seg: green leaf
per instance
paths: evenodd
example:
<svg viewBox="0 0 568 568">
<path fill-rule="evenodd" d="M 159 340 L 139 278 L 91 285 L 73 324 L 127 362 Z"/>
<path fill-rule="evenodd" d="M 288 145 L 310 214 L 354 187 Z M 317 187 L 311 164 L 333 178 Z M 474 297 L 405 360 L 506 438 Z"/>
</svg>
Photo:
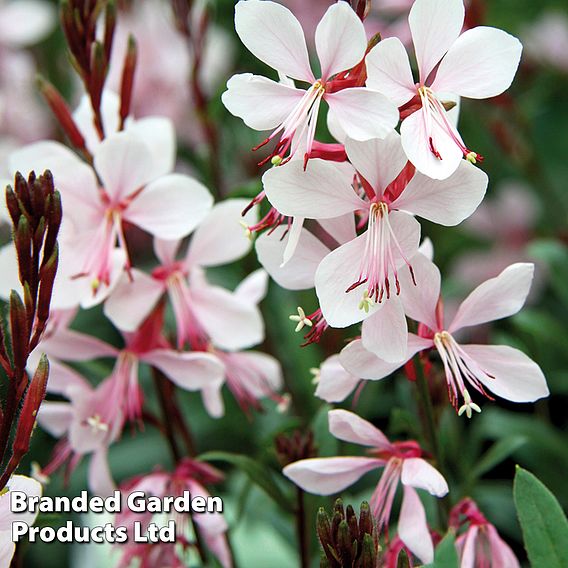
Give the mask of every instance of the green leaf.
<svg viewBox="0 0 568 568">
<path fill-rule="evenodd" d="M 235 466 L 246 474 L 252 482 L 257 485 L 283 509 L 290 512 L 294 509 L 290 501 L 277 484 L 267 468 L 258 462 L 246 456 L 227 452 L 216 451 L 204 453 L 197 458 L 204 461 L 223 461 Z"/>
<path fill-rule="evenodd" d="M 527 438 L 522 435 L 513 435 L 502 439 L 492 445 L 490 449 L 478 460 L 476 465 L 472 470 L 470 474 L 471 478 L 476 479 L 481 477 L 488 472 L 511 456 L 515 451 L 521 447 L 527 442 Z"/>
<path fill-rule="evenodd" d="M 514 498 L 528 556 L 532 567 L 561 568 L 566 567 L 568 560 L 568 522 L 558 502 L 552 493 L 531 473 L 517 466 L 517 470 L 514 481 Z"/>
<path fill-rule="evenodd" d="M 434 562 L 426 567 L 424 568 L 459 568 L 459 560 L 455 544 L 455 533 L 449 532 L 436 547 L 435 552 Z"/>
</svg>

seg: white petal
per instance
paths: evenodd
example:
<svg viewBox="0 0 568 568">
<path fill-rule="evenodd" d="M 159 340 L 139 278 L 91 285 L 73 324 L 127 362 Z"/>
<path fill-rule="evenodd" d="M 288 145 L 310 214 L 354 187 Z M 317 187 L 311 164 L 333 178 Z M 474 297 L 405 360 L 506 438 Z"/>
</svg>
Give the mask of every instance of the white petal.
<svg viewBox="0 0 568 568">
<path fill-rule="evenodd" d="M 153 157 L 149 149 L 144 142 L 140 140 L 133 135 L 126 132 L 119 132 L 105 138 L 95 150 L 94 157 L 95 168 L 104 184 L 104 188 L 111 198 L 118 200 L 123 199 L 149 182 L 154 178 L 154 168 Z"/>
<path fill-rule="evenodd" d="M 107 448 L 102 448 L 94 452 L 90 460 L 88 475 L 88 486 L 90 491 L 94 494 L 105 498 L 113 494 L 114 490 L 116 489 L 116 485 L 112 477 L 107 452 Z"/>
<path fill-rule="evenodd" d="M 188 176 L 180 174 L 170 174 L 161 177 L 146 186 L 139 195 L 134 198 L 124 213 L 124 218 L 160 239 L 171 240 L 179 239 L 189 234 L 205 217 L 213 204 L 213 199 L 207 188 L 196 180 Z"/>
<path fill-rule="evenodd" d="M 412 487 L 404 486 L 404 494 L 399 517 L 398 530 L 398 536 L 410 551 L 419 558 L 422 563 L 429 564 L 434 560 L 434 548 L 428 525 L 424 508 L 417 493 Z"/>
<path fill-rule="evenodd" d="M 282 267 L 286 265 L 296 252 L 302 232 L 303 226 L 306 218 L 296 216 L 292 218 L 292 222 L 290 227 L 286 245 L 282 257 Z"/>
<path fill-rule="evenodd" d="M 207 386 L 202 389 L 202 400 L 207 413 L 213 418 L 219 418 L 223 416 L 225 411 L 224 403 L 222 393 L 222 384 L 215 383 L 214 385 Z"/>
<path fill-rule="evenodd" d="M 344 369 L 340 362 L 338 355 L 333 355 L 324 361 L 320 367 L 319 376 L 319 381 L 315 393 L 316 396 L 328 402 L 341 402 L 355 389 L 359 382 L 359 379 Z"/>
<path fill-rule="evenodd" d="M 409 21 L 417 58 L 421 82 L 425 82 L 431 72 L 458 37 L 463 27 L 465 12 L 463 0 L 416 0 L 410 12 Z"/>
<path fill-rule="evenodd" d="M 353 484 L 366 473 L 381 466 L 383 462 L 375 458 L 355 457 L 336 457 L 332 458 L 318 458 L 301 460 L 286 466 L 283 470 L 283 474 L 304 490 L 319 495 L 330 495 L 338 492 Z"/>
<path fill-rule="evenodd" d="M 2 44 L 16 48 L 26 46 L 37 42 L 43 39 L 53 28 L 56 21 L 56 14 L 53 6 L 42 1 L 26 0 L 20 0 L 17 2 L 4 2 L 0 8 L 1 12 L 0 23 L 0 36 L 2 39 Z"/>
<path fill-rule="evenodd" d="M 329 427 L 330 433 L 335 437 L 340 440 L 366 446 L 372 447 L 384 451 L 392 449 L 392 445 L 386 436 L 377 428 L 369 422 L 361 418 L 356 413 L 341 409 L 335 409 L 328 412 Z"/>
<path fill-rule="evenodd" d="M 459 37 L 443 59 L 437 72 L 435 81 L 432 88 L 437 91 L 448 91 L 467 98 L 482 99 L 496 96 L 502 93 L 510 87 L 519 65 L 522 51 L 522 45 L 518 39 L 502 30 L 494 28 L 480 26 L 467 31 Z"/>
<path fill-rule="evenodd" d="M 182 240 L 167 240 L 155 238 L 153 242 L 153 247 L 155 255 L 160 262 L 162 266 L 170 267 L 176 260 L 176 257 Z"/>
<path fill-rule="evenodd" d="M 364 348 L 373 353 L 380 358 L 387 362 L 400 362 L 404 360 L 407 352 L 408 329 L 403 304 L 396 296 L 386 300 L 384 306 L 379 312 L 368 318 L 363 322 L 362 331 L 362 341 Z"/>
<path fill-rule="evenodd" d="M 9 299 L 11 291 L 16 290 L 18 291 L 22 289 L 19 277 L 19 270 L 16 249 L 13 243 L 8 243 L 8 244 L 0 248 L 0 272 L 2 276 L 0 279 L 0 298 L 7 300 Z M 323 258 L 328 251 L 327 247 L 322 257 Z M 313 279 L 311 287 L 313 286 Z"/>
<path fill-rule="evenodd" d="M 484 198 L 488 183 L 488 177 L 483 171 L 465 160 L 461 160 L 458 168 L 450 177 L 443 180 L 435 180 L 417 172 L 400 196 L 390 205 L 394 208 L 405 210 L 433 222 L 447 226 L 453 226 L 460 223 L 474 212 Z"/>
<path fill-rule="evenodd" d="M 314 79 L 310 66 L 304 34 L 300 24 L 293 14 L 285 7 L 272 1 L 248 0 L 242 0 L 235 6 L 235 28 L 242 42 L 253 55 L 274 69 L 289 77 L 312 83 Z"/>
<path fill-rule="evenodd" d="M 345 347 L 340 354 L 340 360 L 345 369 L 355 376 L 359 377 L 366 380 L 379 380 L 388 376 L 399 368 L 403 366 L 406 361 L 394 363 L 388 363 L 380 359 L 365 349 L 362 344 L 361 340 L 355 340 Z M 421 338 L 413 334 L 409 334 L 408 339 L 408 348 L 406 360 L 410 359 L 419 351 L 432 347 L 432 341 Z"/>
<path fill-rule="evenodd" d="M 41 342 L 41 350 L 45 352 L 48 356 L 66 360 L 67 361 L 85 361 L 100 358 L 117 356 L 117 349 L 105 342 L 93 336 L 69 329 L 56 329 L 53 334 L 46 334 L 45 338 Z"/>
<path fill-rule="evenodd" d="M 247 126 L 256 130 L 271 130 L 280 125 L 291 113 L 304 95 L 305 91 L 248 73 L 231 76 L 227 84 L 227 90 L 222 95 L 222 102 L 231 114 L 242 119 Z"/>
<path fill-rule="evenodd" d="M 256 209 L 250 210 L 244 218 L 241 214 L 249 203 L 249 199 L 228 199 L 214 206 L 214 207 L 200 224 L 194 233 L 188 250 L 187 261 L 190 265 L 198 265 L 206 267 L 216 266 L 233 262 L 248 253 L 252 245 L 241 224 L 243 220 L 248 226 L 254 224 L 257 217 Z"/>
<path fill-rule="evenodd" d="M 345 143 L 346 152 L 355 169 L 359 172 L 380 196 L 391 182 L 400 174 L 407 162 L 407 157 L 402 147 L 399 134 L 394 131 L 384 139 L 375 139 L 363 142 L 355 141 L 348 138 Z"/>
<path fill-rule="evenodd" d="M 357 88 L 349 88 L 330 94 L 325 94 L 324 98 L 328 102 L 330 109 L 339 125 L 350 138 L 362 141 L 374 138 L 384 138 L 395 128 L 399 119 L 399 110 L 389 99 L 379 92 L 363 87 Z"/>
<path fill-rule="evenodd" d="M 347 3 L 337 2 L 329 7 L 316 29 L 315 36 L 316 48 L 321 66 L 321 77 L 326 80 L 338 72 L 350 69 L 359 63 L 366 53 L 367 41 L 364 26 L 355 12 Z"/>
<path fill-rule="evenodd" d="M 416 282 L 414 286 L 409 270 L 405 268 L 400 272 L 399 277 L 402 293 L 402 301 L 407 316 L 416 321 L 425 324 L 433 331 L 437 331 L 438 327 L 436 319 L 436 307 L 440 297 L 441 281 L 440 270 L 424 254 L 418 253 L 411 260 Z"/>
<path fill-rule="evenodd" d="M 318 219 L 318 223 L 338 244 L 343 244 L 354 239 L 358 235 L 356 234 L 355 217 L 351 212 L 335 218 L 325 219 Z"/>
<path fill-rule="evenodd" d="M 275 231 L 263 233 L 256 241 L 255 247 L 259 261 L 274 280 L 282 287 L 291 290 L 300 290 L 313 288 L 316 269 L 323 258 L 329 253 L 329 249 L 311 233 L 305 229 L 301 230 L 299 241 L 294 256 L 282 267 L 283 254 L 287 243 L 286 234 L 288 230 L 286 226 L 280 226 Z"/>
<path fill-rule="evenodd" d="M 245 352 L 233 354 L 233 357 L 237 357 L 243 366 L 249 369 L 255 374 L 261 377 L 261 382 L 255 383 L 251 382 L 246 384 L 246 388 L 258 398 L 266 397 L 267 393 L 267 387 L 273 391 L 279 391 L 283 386 L 282 368 L 278 360 L 272 356 L 265 353 L 254 351 L 243 351 Z"/>
<path fill-rule="evenodd" d="M 488 378 L 480 377 L 485 387 L 498 396 L 513 402 L 532 402 L 549 395 L 549 390 L 543 373 L 539 366 L 523 352 L 508 346 L 478 345 L 462 345 L 463 350 L 476 361 L 480 368 L 494 378 Z"/>
<path fill-rule="evenodd" d="M 73 417 L 73 410 L 71 404 L 64 402 L 56 402 L 46 401 L 41 404 L 37 417 L 38 422 L 41 427 L 54 437 L 59 438 L 67 432 L 71 424 Z"/>
<path fill-rule="evenodd" d="M 442 159 L 435 157 L 431 150 L 428 133 L 425 122 L 424 110 L 420 109 L 404 119 L 401 125 L 401 138 L 403 147 L 408 158 L 420 172 L 431 178 L 441 180 L 447 178 L 455 172 L 463 158 L 463 154 L 460 148 L 445 131 L 436 122 L 432 120 L 432 137 L 436 148 Z"/>
<path fill-rule="evenodd" d="M 403 461 L 401 477 L 401 482 L 405 485 L 409 485 L 415 488 L 427 490 L 432 495 L 439 497 L 445 496 L 449 490 L 448 485 L 446 481 L 439 471 L 423 459 L 419 458 L 410 458 Z"/>
<path fill-rule="evenodd" d="M 29 497 L 42 497 L 43 488 L 37 480 L 21 475 L 12 475 L 6 485 L 7 491 L 0 495 L 0 531 L 11 531 L 13 521 L 21 521 L 25 522 L 29 525 L 33 525 L 38 514 L 37 512 L 33 513 L 29 512 L 15 513 L 11 512 L 9 491 L 19 491 L 23 492 Z M 10 564 L 2 564 L 2 568 L 8 568 Z"/>
<path fill-rule="evenodd" d="M 266 194 L 272 205 L 282 214 L 310 218 L 333 218 L 358 209 L 363 209 L 367 206 L 355 193 L 352 186 L 353 172 L 347 165 L 313 158 L 309 163 L 305 172 L 302 160 L 292 160 L 283 166 L 273 167 L 264 174 L 262 180 Z"/>
<path fill-rule="evenodd" d="M 240 298 L 256 305 L 260 303 L 266 296 L 268 288 L 268 274 L 264 269 L 260 268 L 248 275 L 234 290 L 234 294 Z"/>
<path fill-rule="evenodd" d="M 155 279 L 136 269 L 131 269 L 132 281 L 126 273 L 122 275 L 118 284 L 104 304 L 104 314 L 116 327 L 123 331 L 130 332 L 135 332 L 153 309 L 165 290 L 164 283 Z"/>
<path fill-rule="evenodd" d="M 402 106 L 413 98 L 417 92 L 414 82 L 407 52 L 399 38 L 388 38 L 383 40 L 370 51 L 365 60 L 368 76 L 366 85 L 372 89 L 382 93 L 395 103 L 397 107 Z"/>
<path fill-rule="evenodd" d="M 460 306 L 454 319 L 449 328 L 450 333 L 458 329 L 504 318 L 513 315 L 519 311 L 525 303 L 534 275 L 534 265 L 530 263 L 517 263 L 508 267 L 496 277 L 486 281 L 473 290 Z"/>
</svg>

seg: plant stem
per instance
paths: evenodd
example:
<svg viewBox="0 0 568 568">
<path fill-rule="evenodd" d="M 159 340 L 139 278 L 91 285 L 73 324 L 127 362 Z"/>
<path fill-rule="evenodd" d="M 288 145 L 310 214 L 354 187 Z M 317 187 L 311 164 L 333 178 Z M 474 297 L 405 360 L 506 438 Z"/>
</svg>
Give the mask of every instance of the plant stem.
<svg viewBox="0 0 568 568">
<path fill-rule="evenodd" d="M 297 492 L 296 526 L 297 530 L 298 544 L 300 560 L 300 568 L 308 568 L 310 563 L 309 544 L 307 530 L 304 497 L 304 491 L 298 487 Z"/>
</svg>

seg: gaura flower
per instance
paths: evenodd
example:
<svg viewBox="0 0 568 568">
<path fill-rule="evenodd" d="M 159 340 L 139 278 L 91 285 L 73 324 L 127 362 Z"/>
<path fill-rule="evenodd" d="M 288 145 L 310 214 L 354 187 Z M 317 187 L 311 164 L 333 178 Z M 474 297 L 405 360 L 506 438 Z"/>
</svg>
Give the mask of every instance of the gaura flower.
<svg viewBox="0 0 568 568">
<path fill-rule="evenodd" d="M 425 284 L 404 295 L 402 299 L 406 314 L 421 324 L 421 335 L 409 334 L 407 355 L 402 363 L 388 363 L 366 350 L 359 339 L 343 349 L 340 356 L 342 365 L 353 374 L 367 380 L 379 380 L 389 375 L 420 351 L 436 348 L 443 365 L 447 383 L 449 399 L 460 415 L 464 413 L 470 418 L 473 411 L 480 411 L 479 406 L 471 400 L 471 392 L 475 391 L 489 398 L 488 391 L 513 402 L 531 402 L 549 395 L 545 378 L 539 366 L 524 353 L 510 346 L 478 345 L 464 345 L 456 339 L 458 332 L 462 329 L 511 316 L 518 312 L 524 304 L 530 289 L 534 268 L 530 263 L 513 264 L 496 277 L 486 281 L 475 289 L 461 304 L 455 316 L 449 325 L 445 324 L 440 302 L 440 274 L 438 268 L 424 257 L 417 256 Z"/>
<path fill-rule="evenodd" d="M 248 126 L 256 130 L 272 130 L 271 134 L 259 147 L 274 139 L 278 141 L 271 157 L 274 164 L 280 164 L 288 153 L 292 156 L 300 143 L 308 156 L 312 149 L 321 100 L 328 102 L 330 112 L 352 138 L 362 140 L 382 138 L 392 131 L 398 121 L 398 110 L 383 94 L 365 87 L 342 88 L 333 84 L 333 78 L 337 73 L 351 69 L 363 59 L 367 46 L 365 31 L 362 23 L 347 3 L 338 2 L 329 7 L 316 29 L 315 42 L 321 68 L 320 75 L 317 79 L 310 66 L 305 38 L 300 24 L 290 11 L 282 5 L 266 0 L 240 0 L 235 7 L 235 27 L 240 39 L 253 55 L 274 69 L 282 76 L 308 84 L 307 90 L 295 86 L 288 81 L 278 82 L 248 73 L 232 76 L 227 85 L 228 89 L 222 96 L 223 103 L 232 114 L 243 119 Z"/>
<path fill-rule="evenodd" d="M 475 164 L 482 159 L 477 153 L 466 147 L 459 133 L 448 117 L 444 105 L 446 96 L 479 99 L 494 97 L 504 92 L 511 84 L 519 64 L 522 46 L 516 38 L 499 29 L 481 26 L 467 30 L 461 35 L 465 14 L 463 0 L 416 0 L 410 12 L 409 21 L 419 69 L 419 81 L 415 84 L 406 50 L 398 38 L 385 39 L 372 49 L 366 58 L 368 77 L 367 86 L 383 93 L 403 109 L 401 131 L 402 143 L 409 160 L 424 174 L 437 179 L 445 179 L 454 172 L 463 157 Z"/>
<path fill-rule="evenodd" d="M 333 410 L 328 413 L 330 433 L 340 440 L 369 447 L 370 457 L 347 457 L 315 458 L 298 461 L 285 467 L 283 473 L 305 491 L 321 495 L 330 495 L 341 491 L 354 483 L 366 473 L 375 469 L 384 468 L 381 478 L 374 491 L 370 501 L 371 508 L 377 520 L 378 530 L 388 529 L 394 499 L 399 482 L 403 485 L 403 496 L 398 525 L 398 535 L 407 547 L 425 564 L 433 561 L 433 546 L 423 506 L 415 489 L 424 489 L 434 496 L 442 497 L 448 493 L 448 486 L 442 475 L 432 466 L 422 458 L 423 453 L 419 445 L 413 441 L 391 443 L 382 432 L 370 423 L 351 412 L 343 410 Z"/>
<path fill-rule="evenodd" d="M 378 139 L 362 142 L 346 139 L 346 152 L 357 173 L 355 179 L 344 166 L 315 159 L 305 173 L 297 160 L 264 173 L 263 182 L 267 196 L 278 210 L 285 214 L 320 219 L 358 212 L 361 218 L 360 226 L 367 226 L 363 233 L 326 256 L 318 266 L 315 276 L 315 285 L 323 315 L 331 327 L 344 327 L 364 320 L 363 334 L 366 347 L 388 361 L 398 361 L 405 357 L 407 341 L 407 326 L 403 307 L 399 300 L 406 292 L 401 273 L 409 270 L 412 281 L 407 286 L 424 285 L 424 280 L 412 269 L 412 258 L 418 250 L 420 226 L 413 214 L 447 226 L 456 225 L 472 214 L 483 198 L 488 182 L 487 176 L 468 162 L 463 162 L 455 173 L 446 180 L 432 180 L 409 167 L 397 133 L 392 133 L 382 141 Z"/>
</svg>

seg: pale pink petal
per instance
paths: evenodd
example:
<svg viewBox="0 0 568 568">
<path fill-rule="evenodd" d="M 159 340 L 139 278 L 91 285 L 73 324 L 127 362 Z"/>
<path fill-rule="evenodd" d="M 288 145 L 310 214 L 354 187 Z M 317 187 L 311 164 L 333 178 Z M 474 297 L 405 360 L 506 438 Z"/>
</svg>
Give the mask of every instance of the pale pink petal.
<svg viewBox="0 0 568 568">
<path fill-rule="evenodd" d="M 489 377 L 483 374 L 478 377 L 485 387 L 499 397 L 515 402 L 532 402 L 549 395 L 548 387 L 543 373 L 539 366 L 524 353 L 509 346 L 479 345 L 463 345 L 462 348 Z"/>
<path fill-rule="evenodd" d="M 146 117 L 132 121 L 127 124 L 126 131 L 132 134 L 145 143 L 150 150 L 153 160 L 154 167 L 153 176 L 157 177 L 168 174 L 174 169 L 176 154 L 176 137 L 174 125 L 169 118 L 158 116 L 153 117 Z"/>
<path fill-rule="evenodd" d="M 396 296 L 386 300 L 383 308 L 377 313 L 365 320 L 362 327 L 362 342 L 364 347 L 386 362 L 394 363 L 404 361 L 407 351 L 408 327 L 402 302 Z"/>
<path fill-rule="evenodd" d="M 222 394 L 222 384 L 215 383 L 215 384 L 207 386 L 201 389 L 201 392 L 203 404 L 208 414 L 213 418 L 219 418 L 224 415 L 225 409 Z"/>
<path fill-rule="evenodd" d="M 366 205 L 356 194 L 352 187 L 353 175 L 353 170 L 346 165 L 318 159 L 309 160 L 308 168 L 304 171 L 302 160 L 292 160 L 283 166 L 271 168 L 263 175 L 262 180 L 266 194 L 272 205 L 282 214 L 310 218 L 333 218 L 358 209 L 366 209 Z"/>
<path fill-rule="evenodd" d="M 232 351 L 244 349 L 261 343 L 264 337 L 264 325 L 262 317 L 257 307 L 246 302 L 224 289 L 216 286 L 191 286 L 192 305 L 196 315 L 215 345 L 219 348 Z"/>
<path fill-rule="evenodd" d="M 464 22 L 465 12 L 463 0 L 417 0 L 410 11 L 409 22 L 420 72 L 420 79 L 423 84 L 434 68 L 459 36 Z"/>
<path fill-rule="evenodd" d="M 11 475 L 6 488 L 9 489 L 0 495 L 0 531 L 11 531 L 11 522 L 18 521 L 26 522 L 29 526 L 33 525 L 38 514 L 37 512 L 33 513 L 29 512 L 15 513 L 11 512 L 10 507 L 10 491 L 24 492 L 29 497 L 41 497 L 43 490 L 42 485 L 36 480 L 26 476 L 20 475 Z M 2 564 L 3 568 L 10 566 Z"/>
<path fill-rule="evenodd" d="M 432 88 L 437 91 L 448 91 L 467 98 L 482 99 L 497 96 L 509 88 L 513 80 L 521 59 L 522 45 L 518 39 L 502 30 L 481 26 L 466 31 L 457 40 L 450 49 L 440 64 Z"/>
<path fill-rule="evenodd" d="M 217 559 L 222 567 L 223 568 L 232 568 L 233 564 L 231 551 L 228 542 L 227 536 L 224 534 L 220 534 L 212 535 L 208 533 L 204 533 L 204 539 L 207 547 Z"/>
<path fill-rule="evenodd" d="M 324 361 L 320 367 L 319 374 L 319 379 L 315 393 L 316 396 L 328 402 L 342 402 L 355 389 L 359 382 L 359 379 L 344 369 L 339 360 L 339 355 L 333 355 Z"/>
<path fill-rule="evenodd" d="M 309 231 L 302 229 L 295 253 L 289 261 L 282 267 L 283 256 L 288 238 L 286 234 L 289 229 L 285 226 L 281 226 L 272 232 L 265 232 L 256 240 L 255 247 L 259 261 L 272 278 L 282 287 L 291 290 L 300 290 L 313 288 L 316 269 L 323 258 L 329 253 L 329 249 Z"/>
<path fill-rule="evenodd" d="M 331 458 L 317 458 L 301 460 L 286 466 L 283 470 L 283 474 L 305 491 L 319 495 L 330 495 L 341 491 L 354 483 L 366 473 L 383 465 L 384 461 L 376 458 L 354 457 L 335 457 Z"/>
<path fill-rule="evenodd" d="M 105 447 L 93 453 L 91 457 L 88 472 L 88 487 L 93 494 L 98 495 L 105 498 L 113 494 L 114 490 L 116 489 L 116 485 L 112 477 L 108 461 L 107 448 Z"/>
<path fill-rule="evenodd" d="M 461 541 L 460 568 L 475 568 L 476 550 L 476 546 L 479 530 L 479 526 L 474 525 L 469 527 L 465 535 L 462 535 L 463 540 Z M 459 538 L 455 543 L 458 545 Z"/>
<path fill-rule="evenodd" d="M 256 208 L 252 209 L 243 217 L 241 213 L 249 203 L 249 199 L 228 199 L 216 205 L 212 209 L 198 227 L 194 233 L 188 250 L 187 261 L 189 265 L 198 265 L 208 267 L 230 263 L 242 257 L 249 252 L 252 245 L 251 241 L 247 236 L 242 224 L 253 225 L 258 215 Z"/>
<path fill-rule="evenodd" d="M 439 497 L 445 496 L 449 490 L 447 483 L 443 476 L 434 467 L 424 460 L 420 458 L 408 458 L 403 461 L 401 477 L 401 482 L 405 485 L 409 485 L 418 489 L 423 489 L 427 491 L 432 495 Z"/>
<path fill-rule="evenodd" d="M 102 181 L 105 190 L 113 201 L 122 200 L 155 178 L 154 159 L 147 145 L 141 140 L 128 132 L 118 132 L 104 139 L 94 152 L 94 166 Z"/>
<path fill-rule="evenodd" d="M 425 324 L 433 331 L 437 331 L 438 327 L 436 317 L 436 307 L 440 297 L 441 281 L 440 270 L 427 257 L 420 253 L 411 258 L 411 262 L 416 282 L 416 286 L 413 282 L 409 270 L 405 268 L 400 272 L 399 277 L 402 292 L 402 301 L 407 316 L 416 321 Z"/>
<path fill-rule="evenodd" d="M 343 244 L 354 239 L 357 235 L 356 231 L 355 218 L 351 212 L 338 217 L 326 219 L 318 219 L 318 224 L 339 244 Z"/>
<path fill-rule="evenodd" d="M 395 103 L 397 107 L 403 106 L 415 96 L 416 90 L 407 52 L 400 40 L 394 37 L 383 40 L 370 51 L 365 60 L 368 76 L 366 84 L 369 88 L 382 93 Z"/>
<path fill-rule="evenodd" d="M 180 352 L 164 349 L 158 349 L 146 353 L 141 356 L 141 360 L 158 368 L 173 382 L 182 389 L 193 391 L 209 387 L 215 384 L 220 385 L 224 380 L 224 367 L 217 357 L 209 353 L 191 352 Z"/>
<path fill-rule="evenodd" d="M 416 491 L 411 486 L 404 486 L 404 493 L 399 517 L 398 528 L 398 536 L 410 551 L 419 558 L 422 563 L 429 564 L 434 560 L 434 548 L 427 521 L 423 505 Z"/>
<path fill-rule="evenodd" d="M 334 114 L 334 119 L 350 138 L 361 141 L 377 138 L 385 138 L 397 125 L 399 118 L 399 112 L 397 107 L 381 93 L 364 87 L 348 88 L 331 94 L 327 93 L 323 96 L 330 106 L 330 112 Z"/>
<path fill-rule="evenodd" d="M 86 392 L 90 390 L 90 384 L 80 375 L 76 371 L 52 358 L 50 361 L 50 367 L 49 378 L 46 392 L 68 396 L 70 390 L 75 390 L 75 392 L 81 390 Z M 36 350 L 34 354 L 38 351 Z"/>
<path fill-rule="evenodd" d="M 119 329 L 126 332 L 132 332 L 136 331 L 155 306 L 165 290 L 164 282 L 153 278 L 136 269 L 130 269 L 131 276 L 123 274 L 119 282 L 104 304 L 104 314 Z"/>
<path fill-rule="evenodd" d="M 304 34 L 300 24 L 293 14 L 288 9 L 281 5 L 270 1 L 248 0 L 242 0 L 235 6 L 235 28 L 242 42 L 253 55 L 274 69 L 281 72 L 288 77 L 312 83 L 314 79 L 310 66 Z"/>
<path fill-rule="evenodd" d="M 193 519 L 203 531 L 211 535 L 216 535 L 221 534 L 227 531 L 228 527 L 227 523 L 224 517 L 221 513 L 218 512 L 214 513 L 194 514 Z M 187 484 L 191 495 L 196 496 L 209 497 L 210 495 L 206 488 L 198 482 L 193 480 L 188 480 Z"/>
<path fill-rule="evenodd" d="M 359 63 L 364 56 L 367 45 L 367 41 L 364 26 L 355 12 L 347 3 L 337 2 L 329 7 L 316 29 L 315 36 L 315 44 L 321 67 L 321 77 L 325 80 L 339 72 L 350 69 Z"/>
<path fill-rule="evenodd" d="M 9 567 L 13 558 L 15 551 L 16 544 L 12 541 L 11 532 L 11 520 L 8 526 L 8 530 L 0 532 L 0 566 L 5 567 Z"/>
<path fill-rule="evenodd" d="M 213 199 L 208 189 L 202 184 L 191 177 L 180 174 L 169 174 L 154 181 L 144 188 L 141 193 L 135 197 L 124 213 L 124 218 L 160 239 L 175 240 L 187 235 L 205 218 L 213 203 Z"/>
<path fill-rule="evenodd" d="M 59 328 L 52 334 L 47 336 L 41 343 L 41 349 L 50 356 L 70 361 L 85 361 L 98 358 L 107 357 L 114 357 L 118 354 L 116 348 L 97 338 L 74 330 Z"/>
<path fill-rule="evenodd" d="M 354 167 L 380 196 L 390 183 L 401 173 L 407 162 L 407 157 L 402 147 L 399 134 L 394 131 L 383 140 L 377 139 L 361 142 L 347 139 L 345 143 L 346 152 Z"/>
<path fill-rule="evenodd" d="M 356 376 L 366 380 L 379 380 L 385 378 L 398 369 L 403 366 L 406 361 L 394 363 L 388 363 L 380 359 L 365 349 L 362 344 L 361 340 L 355 340 L 346 346 L 340 353 L 340 359 L 341 363 L 347 371 Z M 409 334 L 408 339 L 408 348 L 406 360 L 410 359 L 418 352 L 424 349 L 431 348 L 433 344 L 431 340 L 421 338 L 413 334 Z"/>
<path fill-rule="evenodd" d="M 37 417 L 38 422 L 41 427 L 54 437 L 59 438 L 67 432 L 73 419 L 73 410 L 71 404 L 64 402 L 56 402 L 46 401 L 41 404 Z"/>
<path fill-rule="evenodd" d="M 282 368 L 279 361 L 274 357 L 265 353 L 254 351 L 243 351 L 245 352 L 235 354 L 244 364 L 248 368 L 261 375 L 264 381 L 261 385 L 251 383 L 246 385 L 252 393 L 259 398 L 266 396 L 266 385 L 273 391 L 278 391 L 282 389 L 283 385 L 283 381 Z"/>
<path fill-rule="evenodd" d="M 520 568 L 520 564 L 514 553 L 507 543 L 500 536 L 494 526 L 490 524 L 486 526 L 486 533 L 491 549 L 491 553 L 492 561 L 495 566 L 507 566 L 507 568 Z"/>
<path fill-rule="evenodd" d="M 402 209 L 433 222 L 447 226 L 457 225 L 470 216 L 476 209 L 484 198 L 488 182 L 488 177 L 482 170 L 463 159 L 457 169 L 451 176 L 444 180 L 434 180 L 418 172 L 416 174 L 399 197 L 390 205 L 394 208 Z"/>
<path fill-rule="evenodd" d="M 20 291 L 22 289 L 19 277 L 18 261 L 14 244 L 10 243 L 0 248 L 0 273 L 3 275 L 0 279 L 0 298 L 7 300 L 9 299 L 11 291 L 14 290 Z M 329 251 L 326 248 L 322 258 Z"/>
<path fill-rule="evenodd" d="M 242 119 L 247 126 L 256 130 L 270 130 L 279 126 L 292 112 L 304 95 L 305 91 L 260 76 L 256 76 L 249 73 L 245 73 L 232 76 L 227 83 L 227 90 L 223 93 L 221 98 L 224 105 L 230 113 Z"/>
<path fill-rule="evenodd" d="M 262 268 L 256 270 L 250 274 L 236 287 L 234 292 L 236 296 L 253 304 L 257 305 L 265 298 L 268 288 L 268 281 L 269 277 L 267 272 Z"/>
<path fill-rule="evenodd" d="M 296 251 L 301 237 L 305 218 L 296 216 L 292 218 L 292 222 L 290 228 L 285 248 L 282 257 L 282 267 L 292 258 Z"/>
<path fill-rule="evenodd" d="M 426 128 L 424 110 L 420 109 L 403 120 L 401 127 L 401 138 L 403 147 L 408 158 L 419 171 L 430 178 L 441 180 L 447 178 L 455 172 L 464 156 L 459 147 L 446 132 L 432 119 L 432 137 L 437 151 L 441 156 L 441 160 L 432 153 L 429 140 L 430 136 Z"/>
<path fill-rule="evenodd" d="M 517 263 L 508 267 L 496 277 L 486 281 L 473 290 L 461 304 L 455 317 L 449 328 L 450 332 L 463 328 L 508 317 L 517 313 L 523 306 L 529 293 L 534 274 L 534 265 L 530 263 Z"/>
<path fill-rule="evenodd" d="M 176 261 L 176 256 L 182 240 L 167 240 L 154 238 L 153 245 L 154 252 L 162 266 L 169 267 Z"/>
<path fill-rule="evenodd" d="M 56 13 L 53 6 L 46 2 L 34 0 L 20 0 L 18 1 L 4 2 L 0 7 L 1 12 L 0 19 L 0 35 L 3 46 L 7 45 L 16 48 L 26 46 L 40 41 L 52 30 L 56 21 Z"/>
<path fill-rule="evenodd" d="M 353 412 L 341 409 L 335 409 L 328 412 L 329 430 L 332 435 L 340 440 L 374 448 L 383 451 L 387 451 L 392 450 L 393 446 L 385 435 L 371 423 L 363 419 Z"/>
</svg>

